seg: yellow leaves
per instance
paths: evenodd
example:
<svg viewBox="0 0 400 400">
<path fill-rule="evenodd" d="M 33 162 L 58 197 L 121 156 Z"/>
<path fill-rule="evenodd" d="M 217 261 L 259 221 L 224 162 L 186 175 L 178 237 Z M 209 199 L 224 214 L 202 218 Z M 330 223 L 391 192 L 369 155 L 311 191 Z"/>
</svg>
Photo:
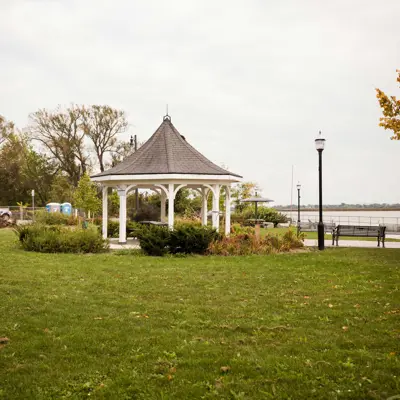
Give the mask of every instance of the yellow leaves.
<svg viewBox="0 0 400 400">
<path fill-rule="evenodd" d="M 384 92 L 377 88 L 376 91 L 376 96 L 379 102 L 383 115 L 380 119 L 379 127 L 380 126 L 387 130 L 392 130 L 393 132 L 392 140 L 400 140 L 400 101 L 394 96 L 387 96 Z M 397 80 L 400 84 L 400 70 L 397 70 L 398 75 Z"/>
<path fill-rule="evenodd" d="M 216 379 L 214 385 L 217 390 L 222 389 L 224 387 L 223 382 L 223 377 L 219 377 L 221 378 Z"/>
</svg>

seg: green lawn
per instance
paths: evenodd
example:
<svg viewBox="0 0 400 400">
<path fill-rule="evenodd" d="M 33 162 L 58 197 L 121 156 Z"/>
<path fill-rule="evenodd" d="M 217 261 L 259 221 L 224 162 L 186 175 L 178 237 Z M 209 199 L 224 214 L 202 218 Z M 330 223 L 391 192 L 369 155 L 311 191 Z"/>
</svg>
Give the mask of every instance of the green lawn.
<svg viewBox="0 0 400 400">
<path fill-rule="evenodd" d="M 271 233 L 271 234 L 282 235 L 286 232 L 287 232 L 288 228 L 271 228 L 269 229 L 261 229 L 262 234 Z M 340 237 L 339 240 L 339 246 L 341 240 L 362 240 L 373 241 L 377 242 L 377 238 L 371 237 Z M 318 236 L 317 232 L 303 232 L 305 236 L 305 238 L 310 239 L 316 239 L 319 237 Z M 386 237 L 385 242 L 400 242 L 400 235 L 398 239 L 387 238 Z M 325 240 L 332 240 L 332 235 L 330 234 L 325 234 Z M 297 229 L 294 227 L 292 227 L 293 232 L 297 232 Z"/>
<path fill-rule="evenodd" d="M 273 256 L 152 258 L 113 253 L 100 255 L 59 255 L 27 253 L 16 248 L 12 231 L 0 230 L 0 335 L 10 338 L 9 344 L 0 345 L 0 399 L 78 399 L 90 397 L 96 399 L 383 399 L 400 394 L 400 367 L 399 350 L 400 328 L 400 251 L 389 249 L 331 249 L 321 253 L 313 251 Z"/>
</svg>

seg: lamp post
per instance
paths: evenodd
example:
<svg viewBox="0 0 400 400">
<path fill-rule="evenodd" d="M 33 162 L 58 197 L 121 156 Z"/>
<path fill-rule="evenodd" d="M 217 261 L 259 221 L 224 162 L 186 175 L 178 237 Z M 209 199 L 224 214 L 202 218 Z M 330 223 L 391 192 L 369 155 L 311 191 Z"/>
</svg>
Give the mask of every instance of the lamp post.
<svg viewBox="0 0 400 400">
<path fill-rule="evenodd" d="M 134 150 L 136 153 L 137 149 L 137 135 L 134 135 L 134 138 L 131 134 L 130 141 L 130 146 L 133 147 L 134 145 Z M 137 187 L 135 190 L 135 203 L 136 213 L 138 212 L 139 208 L 139 193 Z"/>
<path fill-rule="evenodd" d="M 297 184 L 298 198 L 298 210 L 297 227 L 297 234 L 299 237 L 300 231 L 300 197 L 301 199 L 300 194 L 301 187 L 300 183 Z"/>
<path fill-rule="evenodd" d="M 319 155 L 319 212 L 318 235 L 318 246 L 319 250 L 324 250 L 324 232 L 323 215 L 322 206 L 323 208 L 322 193 L 322 153 L 324 149 L 325 141 L 326 140 L 321 137 L 321 130 L 317 139 L 315 139 L 315 145 Z"/>
<path fill-rule="evenodd" d="M 34 199 L 35 193 L 34 189 L 31 190 L 32 202 L 32 218 L 34 221 L 35 217 L 34 219 L 35 206 Z"/>
</svg>

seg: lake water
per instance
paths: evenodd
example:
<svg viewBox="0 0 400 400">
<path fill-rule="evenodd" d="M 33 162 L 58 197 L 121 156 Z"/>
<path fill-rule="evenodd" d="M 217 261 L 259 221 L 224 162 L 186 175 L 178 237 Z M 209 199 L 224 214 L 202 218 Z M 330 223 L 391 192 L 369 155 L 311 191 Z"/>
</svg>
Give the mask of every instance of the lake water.
<svg viewBox="0 0 400 400">
<path fill-rule="evenodd" d="M 388 230 L 395 231 L 400 231 L 400 211 L 388 211 L 378 210 L 376 211 L 324 211 L 323 218 L 325 222 L 333 222 L 337 224 L 362 225 L 377 225 L 381 224 L 387 226 Z M 310 220 L 314 222 L 318 222 L 318 211 L 313 211 L 301 210 L 301 221 L 306 221 Z M 288 211 L 284 211 L 281 213 L 285 214 L 294 221 L 297 221 L 297 210 L 293 210 L 292 212 Z"/>
</svg>

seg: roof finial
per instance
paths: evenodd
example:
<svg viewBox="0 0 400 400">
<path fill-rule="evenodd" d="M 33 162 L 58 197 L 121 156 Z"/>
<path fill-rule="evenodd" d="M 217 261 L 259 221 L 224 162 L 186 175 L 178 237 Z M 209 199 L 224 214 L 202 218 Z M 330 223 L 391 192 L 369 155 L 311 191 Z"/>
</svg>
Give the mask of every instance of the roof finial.
<svg viewBox="0 0 400 400">
<path fill-rule="evenodd" d="M 169 120 L 170 122 L 171 118 L 168 113 L 168 104 L 166 104 L 166 114 L 163 118 L 164 122 L 165 120 Z"/>
</svg>

